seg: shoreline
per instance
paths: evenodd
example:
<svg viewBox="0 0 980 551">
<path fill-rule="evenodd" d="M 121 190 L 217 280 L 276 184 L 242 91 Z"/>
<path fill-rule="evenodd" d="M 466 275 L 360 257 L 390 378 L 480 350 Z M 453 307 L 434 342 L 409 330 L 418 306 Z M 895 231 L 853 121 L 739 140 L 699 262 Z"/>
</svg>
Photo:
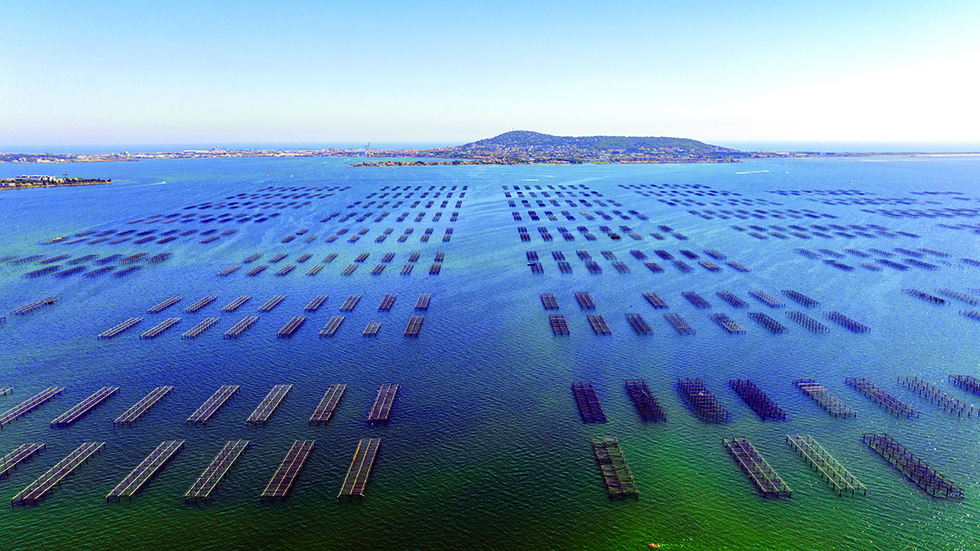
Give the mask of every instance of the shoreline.
<svg viewBox="0 0 980 551">
<path fill-rule="evenodd" d="M 500 160 L 496 161 L 471 159 L 463 159 L 450 161 L 385 161 L 363 162 L 348 164 L 347 166 L 359 168 L 364 167 L 411 167 L 434 166 L 500 166 L 523 165 L 570 165 L 593 164 L 597 165 L 610 164 L 708 164 L 742 163 L 740 159 L 695 159 L 655 160 L 561 160 L 557 159 L 551 160 L 547 159 L 521 160 Z"/>
<path fill-rule="evenodd" d="M 113 179 L 77 178 L 51 178 L 44 180 L 6 178 L 0 180 L 0 190 L 33 189 L 42 188 L 74 187 L 78 186 L 105 185 L 113 183 Z"/>
<path fill-rule="evenodd" d="M 666 164 L 713 163 L 739 163 L 744 159 L 763 158 L 833 158 L 918 157 L 980 157 L 980 152 L 823 152 L 801 151 L 741 151 L 731 157 L 698 156 L 694 157 L 682 156 L 673 157 L 669 155 L 637 158 L 609 158 L 588 156 L 572 158 L 534 157 L 527 158 L 463 157 L 450 160 L 430 161 L 424 159 L 438 156 L 446 150 L 215 150 L 208 151 L 159 152 L 126 154 L 114 153 L 0 153 L 0 164 L 50 164 L 116 162 L 136 162 L 145 160 L 193 159 L 340 157 L 374 159 L 349 164 L 356 167 L 495 165 L 550 164 Z"/>
</svg>

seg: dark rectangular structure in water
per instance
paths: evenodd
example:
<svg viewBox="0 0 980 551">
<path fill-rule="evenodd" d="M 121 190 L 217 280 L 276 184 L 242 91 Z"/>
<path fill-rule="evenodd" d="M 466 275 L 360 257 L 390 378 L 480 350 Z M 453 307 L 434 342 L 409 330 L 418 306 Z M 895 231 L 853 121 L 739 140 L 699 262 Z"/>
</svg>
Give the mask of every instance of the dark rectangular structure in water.
<svg viewBox="0 0 980 551">
<path fill-rule="evenodd" d="M 206 502 L 211 493 L 237 459 L 249 446 L 249 441 L 244 440 L 229 441 L 218 454 L 207 468 L 201 474 L 184 495 L 184 500 L 197 502 L 199 498 Z"/>
<path fill-rule="evenodd" d="M 296 440 L 293 444 L 277 470 L 262 493 L 260 499 L 263 501 L 267 499 L 271 500 L 280 499 L 284 501 L 315 445 L 315 440 Z"/>
<path fill-rule="evenodd" d="M 355 496 L 359 498 L 363 497 L 367 482 L 381 443 L 381 438 L 367 438 L 360 441 L 357 448 L 337 499 L 347 497 L 349 501 Z"/>
</svg>

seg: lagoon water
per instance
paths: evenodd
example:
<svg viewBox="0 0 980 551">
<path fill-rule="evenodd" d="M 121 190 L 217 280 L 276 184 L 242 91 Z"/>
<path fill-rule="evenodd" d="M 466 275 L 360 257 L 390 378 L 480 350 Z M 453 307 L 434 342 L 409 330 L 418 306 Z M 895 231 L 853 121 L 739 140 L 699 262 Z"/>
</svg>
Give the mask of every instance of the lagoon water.
<svg viewBox="0 0 980 551">
<path fill-rule="evenodd" d="M 273 549 L 639 549 L 656 542 L 664 549 L 975 549 L 980 515 L 980 421 L 947 414 L 897 383 L 900 375 L 920 376 L 963 401 L 980 399 L 946 382 L 950 374 L 980 375 L 980 323 L 959 313 L 975 307 L 951 298 L 941 307 L 902 293 L 911 287 L 934 295 L 941 287 L 980 297 L 980 268 L 961 259 L 980 259 L 980 158 L 928 157 L 759 160 L 720 165 L 627 165 L 350 168 L 342 158 L 183 160 L 62 165 L 0 165 L 0 176 L 55 173 L 115 179 L 113 185 L 0 192 L 0 257 L 173 253 L 170 258 L 126 276 L 22 277 L 41 265 L 0 262 L 0 387 L 14 387 L 0 402 L 3 411 L 50 385 L 66 386 L 65 393 L 0 430 L 0 455 L 25 442 L 46 441 L 47 450 L 0 480 L 0 495 L 10 498 L 84 441 L 105 441 L 105 449 L 37 504 L 0 509 L 3 549 L 126 548 Z M 890 433 L 964 490 L 965 500 L 933 499 L 861 443 L 867 432 Z M 869 488 L 866 496 L 840 497 L 786 445 L 785 434 L 811 434 Z M 762 499 L 721 444 L 729 436 L 747 437 L 793 490 L 792 498 Z M 641 494 L 639 500 L 610 501 L 590 447 L 592 437 L 618 437 Z M 104 496 L 162 440 L 183 439 L 186 447 L 130 501 L 107 503 Z M 286 502 L 260 503 L 259 495 L 295 439 L 315 439 L 316 446 Z M 182 495 L 228 440 L 252 442 L 205 504 L 185 504 Z M 360 438 L 381 437 L 381 449 L 362 501 L 337 502 L 338 492 Z M 732 414 L 729 424 L 704 424 L 690 412 L 675 388 L 676 377 L 700 377 Z M 727 385 L 731 378 L 751 378 L 789 414 L 786 422 L 761 422 Z M 81 231 L 199 230 L 167 243 L 64 243 Z M 667 411 L 667 423 L 642 423 L 623 388 L 624 378 L 644 377 Z M 834 419 L 793 386 L 794 377 L 814 377 L 859 413 L 855 419 Z M 866 377 L 921 412 L 920 418 L 897 418 L 846 384 L 845 377 Z M 49 421 L 106 384 L 122 390 L 70 428 L 51 429 Z M 582 424 L 569 387 L 577 381 L 593 381 L 609 422 Z M 159 384 L 176 388 L 132 427 L 113 427 L 110 421 Z M 184 420 L 223 383 L 242 387 L 206 426 L 187 426 Z M 367 426 L 365 419 L 381 383 L 402 385 L 388 426 Z M 266 426 L 246 426 L 245 419 L 275 383 L 294 386 Z M 306 423 L 328 385 L 346 382 L 347 390 L 331 423 L 311 427 Z M 918 259 L 938 268 L 867 269 L 883 251 L 905 258 L 896 248 L 937 250 Z M 222 333 L 275 294 L 288 297 L 238 339 L 223 339 Z M 692 324 L 697 334 L 681 336 L 641 296 L 652 290 Z M 318 293 L 330 296 L 291 339 L 276 339 L 276 332 Z M 588 290 L 613 334 L 595 335 L 572 295 Z M 350 293 L 363 297 L 333 338 L 319 338 L 318 332 Z M 741 273 L 719 259 L 715 273 L 680 255 L 682 248 L 700 255 L 712 248 L 752 269 Z M 572 334 L 553 336 L 539 294 L 554 293 Z M 419 293 L 433 295 L 418 339 L 402 336 Z M 786 318 L 785 310 L 804 310 L 830 329 L 814 334 Z M 854 334 L 823 316 L 836 310 L 872 328 L 870 333 Z M 113 340 L 97 340 L 99 332 L 135 315 L 144 322 Z M 181 333 L 209 315 L 221 321 L 196 340 L 181 340 Z M 155 340 L 138 334 L 171 315 L 183 320 Z M 789 328 L 773 335 L 747 316 L 763 311 Z M 58 302 L 21 317 L 8 311 L 49 295 Z M 747 329 L 730 336 L 708 316 L 720 311 Z M 623 315 L 639 312 L 653 328 L 652 335 L 636 335 Z M 747 294 L 760 289 L 788 302 L 784 309 L 769 308 Z M 792 288 L 822 303 L 808 310 L 781 295 Z M 253 278 L 246 271 L 281 251 L 289 257 Z M 751 304 L 734 309 L 714 294 L 727 289 Z M 842 254 L 851 272 L 828 265 L 821 248 Z M 306 251 L 314 256 L 284 277 L 274 273 Z M 158 315 L 146 309 L 176 294 L 183 302 Z M 264 257 L 225 277 L 216 274 L 255 253 Z M 219 298 L 193 315 L 181 310 L 206 294 Z M 713 306 L 701 311 L 680 296 L 695 290 Z M 663 249 L 694 268 L 685 273 L 654 253 Z M 234 314 L 219 309 L 241 294 L 254 297 Z M 591 275 L 576 251 L 588 251 L 603 271 Z M 204 219 L 224 212 L 249 215 L 245 223 Z M 369 273 L 387 251 L 396 256 L 380 276 Z M 654 274 L 631 251 L 641 251 L 665 269 Z M 574 271 L 561 274 L 551 251 L 563 252 Z M 313 277 L 304 273 L 331 252 L 338 256 Z M 537 251 L 545 273 L 532 274 L 526 252 Z M 340 272 L 362 252 L 370 257 L 349 276 Z M 620 274 L 601 251 L 610 251 L 631 270 Z M 399 297 L 390 313 L 376 310 L 389 292 Z M 166 223 L 153 215 L 191 214 L 191 221 Z M 412 274 L 399 274 L 412 252 L 421 253 Z M 446 253 L 439 275 L 428 275 L 437 251 Z M 376 339 L 361 336 L 368 322 L 382 322 Z M 214 228 L 221 238 L 202 245 L 201 232 Z M 528 227 L 531 241 L 521 242 L 517 227 Z M 821 255 L 814 260 L 793 251 L 799 247 Z M 537 228 L 546 227 L 555 240 L 544 242 Z M 557 227 L 567 227 L 575 241 L 564 240 Z M 627 226 L 643 239 L 633 240 L 618 226 Z M 260 223 L 254 213 L 281 213 Z M 310 232 L 282 243 L 304 227 Z M 597 236 L 588 242 L 578 226 Z M 615 241 L 600 226 L 622 235 Z"/>
</svg>

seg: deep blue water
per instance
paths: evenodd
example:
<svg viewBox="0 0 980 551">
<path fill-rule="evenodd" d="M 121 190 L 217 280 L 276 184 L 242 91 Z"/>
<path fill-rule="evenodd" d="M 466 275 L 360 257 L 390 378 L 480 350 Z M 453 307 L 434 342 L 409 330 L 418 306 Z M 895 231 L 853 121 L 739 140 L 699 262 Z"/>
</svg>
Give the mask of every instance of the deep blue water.
<svg viewBox="0 0 980 551">
<path fill-rule="evenodd" d="M 0 192 L 0 256 L 172 253 L 171 258 L 127 276 L 22 277 L 37 265 L 0 262 L 0 387 L 14 387 L 0 402 L 3 411 L 51 384 L 68 387 L 63 395 L 0 430 L 0 454 L 28 441 L 45 441 L 49 449 L 0 482 L 0 494 L 12 496 L 84 441 L 106 441 L 106 449 L 36 506 L 7 508 L 0 521 L 13 548 L 128 545 L 139 547 L 264 548 L 640 548 L 657 541 L 664 549 L 797 548 L 803 543 L 838 548 L 970 548 L 975 536 L 980 467 L 976 418 L 959 420 L 899 386 L 898 375 L 920 376 L 965 402 L 977 398 L 947 383 L 948 374 L 978 375 L 980 323 L 958 312 L 975 307 L 951 298 L 941 307 L 902 293 L 911 287 L 935 295 L 941 287 L 980 297 L 980 269 L 960 259 L 978 259 L 979 160 L 969 157 L 754 161 L 728 165 L 666 165 L 350 168 L 340 159 L 179 160 L 65 165 L 0 165 L 0 176 L 68 170 L 75 176 L 112 177 L 114 185 Z M 965 501 L 932 499 L 860 442 L 864 432 L 889 432 L 965 490 Z M 868 496 L 840 498 L 786 445 L 785 434 L 812 434 L 868 487 Z M 792 499 L 761 499 L 721 443 L 729 436 L 747 436 L 793 490 Z M 640 500 L 609 501 L 589 443 L 591 437 L 618 436 L 640 492 Z M 129 503 L 106 503 L 104 497 L 157 443 L 185 439 L 185 448 Z M 316 439 L 317 445 L 286 503 L 260 504 L 258 497 L 294 439 Z M 182 495 L 228 439 L 252 441 L 206 505 L 184 505 Z M 338 503 L 336 497 L 359 439 L 381 437 L 383 445 L 362 502 Z M 700 377 L 733 415 L 728 424 L 704 424 L 691 414 L 675 388 L 676 377 Z M 727 385 L 730 378 L 751 378 L 787 412 L 787 422 L 761 422 Z M 64 243 L 81 231 L 199 230 L 168 243 Z M 642 423 L 623 389 L 623 378 L 644 377 L 667 411 L 668 423 Z M 859 413 L 855 419 L 833 419 L 792 385 L 794 377 L 814 377 Z M 918 419 L 897 418 L 844 383 L 850 377 L 866 377 L 922 412 Z M 120 392 L 69 429 L 51 429 L 49 421 L 105 384 L 121 386 Z M 583 425 L 569 389 L 577 381 L 593 381 L 610 422 Z M 109 422 L 156 385 L 176 387 L 134 427 L 114 427 Z M 188 427 L 183 420 L 222 384 L 242 386 L 206 427 Z M 274 384 L 295 385 L 267 426 L 246 426 L 245 419 Z M 380 384 L 402 386 L 388 426 L 366 426 L 365 419 Z M 312 428 L 306 422 L 328 385 L 349 385 L 332 423 Z M 938 269 L 861 268 L 897 247 L 918 252 Z M 679 336 L 641 295 L 652 290 L 692 324 L 696 335 Z M 238 339 L 223 339 L 221 333 L 279 293 L 287 299 Z M 572 295 L 589 291 L 613 333 L 595 336 Z M 332 339 L 316 334 L 350 293 L 363 298 Z M 554 337 L 539 295 L 554 292 L 572 335 Z M 433 295 L 418 339 L 402 336 L 419 292 Z M 788 319 L 784 310 L 803 310 L 829 327 L 827 334 L 813 334 Z M 852 334 L 822 315 L 834 309 L 872 328 L 868 334 Z M 113 340 L 97 340 L 97 334 L 134 315 L 143 323 Z M 181 333 L 209 315 L 221 321 L 197 340 L 181 340 Z M 708 317 L 720 311 L 746 328 L 746 334 L 728 335 Z M 138 335 L 171 315 L 183 320 L 153 341 Z M 772 335 L 747 315 L 764 311 L 789 329 Z M 8 311 L 47 295 L 61 299 L 24 317 Z M 276 330 L 303 313 L 307 322 L 291 339 L 276 339 Z M 642 313 L 654 334 L 636 335 L 623 315 Z M 792 288 L 822 303 L 806 310 L 781 294 Z M 289 256 L 254 278 L 244 272 L 280 252 Z M 249 223 L 202 221 L 202 216 L 224 213 L 250 215 Z M 771 309 L 747 294 L 760 289 L 788 303 Z M 224 278 L 215 274 L 255 253 L 264 257 Z M 193 222 L 145 222 L 157 215 L 197 213 Z M 205 295 L 218 295 L 215 303 L 192 315 L 182 309 Z M 751 304 L 737 310 L 714 295 L 726 289 Z M 752 269 L 743 273 L 703 253 L 708 248 Z M 184 300 L 160 315 L 146 309 L 175 294 Z M 306 251 L 314 256 L 284 277 L 273 275 Z M 701 311 L 680 296 L 694 290 L 713 305 Z M 254 297 L 234 314 L 219 309 L 240 294 Z M 639 250 L 665 269 L 658 274 L 648 270 L 630 251 Z M 694 268 L 687 274 L 654 253 L 664 250 Z M 314 277 L 303 274 L 330 252 L 339 255 Z M 604 271 L 591 275 L 576 251 L 588 252 Z M 832 257 L 820 248 L 844 255 L 845 272 L 822 262 Z M 562 275 L 551 251 L 562 251 L 574 272 Z M 396 255 L 380 276 L 369 273 L 387 251 Z M 316 313 L 302 311 L 317 293 L 330 296 Z M 526 252 L 537 251 L 545 273 L 532 274 Z M 201 231 L 239 230 L 203 245 Z M 398 296 L 391 312 L 376 312 L 385 293 Z M 348 277 L 340 274 L 362 252 L 370 257 Z M 376 339 L 360 334 L 369 321 L 383 324 Z M 410 276 L 398 273 L 414 251 L 420 256 Z M 782 194 L 800 191 L 859 190 L 862 194 Z M 428 275 L 437 251 L 446 253 L 439 275 Z M 608 251 L 631 270 L 620 274 L 601 251 Z M 721 267 L 715 273 L 696 264 L 707 258 Z M 258 210 L 281 215 L 255 223 Z M 528 227 L 530 242 L 519 240 L 518 226 Z M 576 240 L 564 241 L 557 227 L 566 227 Z M 795 248 L 806 248 L 822 258 L 805 258 Z M 555 240 L 544 242 L 538 228 L 546 227 Z M 810 239 L 790 235 L 797 224 Z M 598 237 L 588 242 L 578 225 Z M 622 235 L 613 241 L 599 226 Z M 332 244 L 324 239 L 348 227 Z"/>
</svg>

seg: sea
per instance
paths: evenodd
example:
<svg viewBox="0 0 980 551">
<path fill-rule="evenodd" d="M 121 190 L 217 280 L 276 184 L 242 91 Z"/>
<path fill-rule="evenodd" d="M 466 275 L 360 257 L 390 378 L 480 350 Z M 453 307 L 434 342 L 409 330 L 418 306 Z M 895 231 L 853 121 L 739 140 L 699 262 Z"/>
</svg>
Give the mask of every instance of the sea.
<svg viewBox="0 0 980 551">
<path fill-rule="evenodd" d="M 980 291 L 980 156 L 948 155 L 860 158 L 760 159 L 728 164 L 353 167 L 343 158 L 245 158 L 0 166 L 0 178 L 32 173 L 113 179 L 112 185 L 0 191 L 0 391 L 0 411 L 8 411 L 51 385 L 65 392 L 0 428 L 0 455 L 33 441 L 47 448 L 0 477 L 0 494 L 12 503 L 0 509 L 0 549 L 674 549 L 975 549 L 980 543 L 980 410 L 951 411 L 907 388 L 899 377 L 916 377 L 956 404 L 979 404 L 980 397 L 951 382 L 950 375 L 980 376 L 980 320 L 968 316 Z M 864 442 L 871 434 L 890 436 L 962 492 L 963 498 L 933 497 Z M 841 494 L 788 443 L 787 435 L 809 435 L 867 490 Z M 13 498 L 85 441 L 105 445 L 36 502 L 21 504 Z M 592 441 L 615 438 L 637 489 L 636 497 L 611 498 Z M 733 437 L 746 440 L 791 495 L 765 497 L 725 446 Z M 130 500 L 105 497 L 164 440 L 184 445 Z M 285 500 L 259 499 L 296 440 L 316 441 Z M 382 440 L 361 498 L 338 497 L 360 441 Z M 203 501 L 184 496 L 229 441 L 250 442 Z M 784 420 L 761 419 L 729 384 L 748 379 L 786 414 Z M 667 419 L 644 423 L 623 384 L 643 378 Z M 793 383 L 810 377 L 857 414 L 835 418 Z M 731 415 L 722 422 L 703 421 L 677 384 L 688 377 L 705 385 L 692 399 L 712 401 Z M 67 427 L 52 428 L 52 421 L 105 385 L 120 390 Z M 607 422 L 584 423 L 571 388 L 591 382 Z M 130 426 L 114 426 L 112 421 L 161 384 L 174 388 Z M 223 384 L 240 388 L 204 425 L 185 421 Z M 329 386 L 348 385 L 331 420 L 317 425 L 308 421 Z M 386 425 L 366 422 L 383 384 L 400 385 Z M 293 385 L 265 424 L 245 422 L 275 385 Z M 236 339 L 224 336 L 236 323 L 253 314 L 259 319 Z M 132 317 L 143 320 L 109 340 L 97 336 Z M 195 339 L 181 336 L 208 316 L 220 319 Z M 663 314 L 679 314 L 695 332 L 680 335 Z M 181 320 L 152 339 L 140 336 L 169 317 Z M 877 401 L 846 382 L 864 378 L 879 392 Z M 814 332 L 790 318 L 800 311 L 826 330 Z M 832 319 L 836 311 L 868 331 L 855 333 Z M 551 314 L 564 315 L 569 335 L 553 333 Z M 305 321 L 289 338 L 276 335 L 297 315 Z M 404 334 L 415 315 L 425 316 L 416 338 Z M 240 295 L 253 297 L 233 313 L 221 309 Z M 332 337 L 320 332 L 338 314 L 345 318 Z M 157 314 L 146 311 L 173 296 L 182 300 Z M 183 310 L 208 295 L 217 299 L 194 313 Z M 625 315 L 639 314 L 649 329 L 634 330 Z M 575 293 L 589 293 L 595 309 L 580 307 Z M 286 298 L 268 313 L 258 308 L 279 294 Z M 656 309 L 643 293 L 656 293 L 668 307 Z M 328 296 L 314 312 L 303 309 L 316 295 Z M 717 295 L 725 290 L 746 303 L 737 307 Z M 751 315 L 762 313 L 775 323 L 773 333 Z M 783 293 L 789 289 L 813 300 L 807 306 Z M 350 295 L 361 296 L 353 311 L 340 311 Z M 558 310 L 544 309 L 544 293 L 553 294 Z M 390 311 L 378 311 L 386 294 L 396 297 Z M 415 309 L 421 294 L 432 296 L 426 311 Z M 24 315 L 13 310 L 38 301 L 42 304 Z M 592 329 L 598 314 L 610 331 Z"/>
</svg>

